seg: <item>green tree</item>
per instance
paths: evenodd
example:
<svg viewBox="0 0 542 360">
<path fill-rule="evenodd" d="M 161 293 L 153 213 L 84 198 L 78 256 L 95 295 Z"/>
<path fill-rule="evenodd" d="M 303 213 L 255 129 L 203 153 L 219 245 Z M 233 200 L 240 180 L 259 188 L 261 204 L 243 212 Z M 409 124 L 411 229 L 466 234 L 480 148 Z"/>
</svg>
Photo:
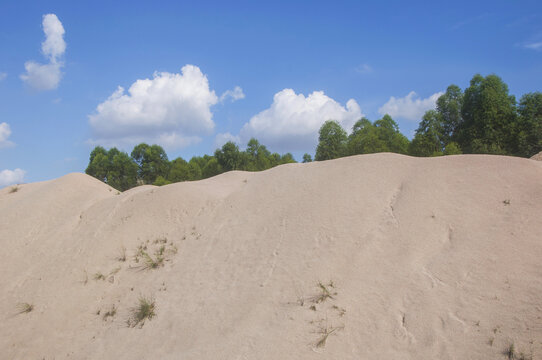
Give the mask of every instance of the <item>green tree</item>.
<svg viewBox="0 0 542 360">
<path fill-rule="evenodd" d="M 513 136 L 514 124 L 516 117 L 516 104 L 515 97 L 508 94 L 508 87 L 497 74 L 484 77 L 477 73 L 471 80 L 470 85 L 464 93 L 461 111 L 462 121 L 457 130 L 457 136 L 455 137 L 461 148 L 470 153 L 483 153 L 504 154 L 512 152 L 514 140 Z"/>
<path fill-rule="evenodd" d="M 112 148 L 108 151 L 103 148 L 104 147 L 97 146 L 91 153 L 88 166 L 85 172 L 89 175 L 93 176 L 106 183 L 116 189 L 122 191 L 124 191 L 137 185 L 137 172 L 138 168 L 136 163 L 124 152 L 120 152 L 117 148 Z"/>
<path fill-rule="evenodd" d="M 409 141 L 405 136 L 400 133 L 397 123 L 387 114 L 382 119 L 378 120 L 373 123 L 365 118 L 358 120 L 353 127 L 352 132 L 348 138 L 347 151 L 349 155 L 364 154 L 383 152 L 392 152 L 404 154 L 408 152 Z"/>
<path fill-rule="evenodd" d="M 525 157 L 530 157 L 542 151 L 542 93 L 539 92 L 525 94 L 521 97 L 518 108 L 519 118 L 514 132 L 516 137 L 516 154 Z"/>
<path fill-rule="evenodd" d="M 153 184 L 158 176 L 165 178 L 168 176 L 169 168 L 170 164 L 166 153 L 162 147 L 158 145 L 154 145 L 150 146 L 144 143 L 142 143 L 134 147 L 131 156 L 135 162 L 139 165 L 139 178 L 143 180 L 146 184 Z"/>
<path fill-rule="evenodd" d="M 333 159 L 341 157 L 346 155 L 347 135 L 345 131 L 337 121 L 327 120 L 321 127 L 319 131 L 319 141 L 316 149 L 315 160 L 318 161 Z"/>
<path fill-rule="evenodd" d="M 301 162 L 305 163 L 312 162 L 312 158 L 310 154 L 306 153 L 303 156 L 303 161 Z"/>
<path fill-rule="evenodd" d="M 222 168 L 221 167 L 216 158 L 212 157 L 206 164 L 204 168 L 202 170 L 202 174 L 203 178 L 207 178 L 215 176 L 223 172 Z"/>
<path fill-rule="evenodd" d="M 157 186 L 161 186 L 171 184 L 171 182 L 163 177 L 162 176 L 158 176 L 153 184 L 153 185 Z"/>
<path fill-rule="evenodd" d="M 223 145 L 221 149 L 217 149 L 215 152 L 215 157 L 223 170 L 225 171 L 238 170 L 239 168 L 241 157 L 239 149 L 237 145 L 230 141 Z"/>
<path fill-rule="evenodd" d="M 435 110 L 429 110 L 424 115 L 422 120 L 419 125 L 414 137 L 409 147 L 409 154 L 416 156 L 421 156 L 425 157 L 442 155 L 445 147 L 444 133 L 443 126 L 442 115 Z"/>
<path fill-rule="evenodd" d="M 437 99 L 436 105 L 436 109 L 440 116 L 441 126 L 441 139 L 446 144 L 451 141 L 458 130 L 463 121 L 461 114 L 463 99 L 463 91 L 457 86 L 452 84 L 447 88 L 446 92 Z"/>
<path fill-rule="evenodd" d="M 170 169 L 167 178 L 167 180 L 173 183 L 178 182 L 189 180 L 188 168 L 188 164 L 181 156 L 173 160 L 170 165 Z"/>
</svg>

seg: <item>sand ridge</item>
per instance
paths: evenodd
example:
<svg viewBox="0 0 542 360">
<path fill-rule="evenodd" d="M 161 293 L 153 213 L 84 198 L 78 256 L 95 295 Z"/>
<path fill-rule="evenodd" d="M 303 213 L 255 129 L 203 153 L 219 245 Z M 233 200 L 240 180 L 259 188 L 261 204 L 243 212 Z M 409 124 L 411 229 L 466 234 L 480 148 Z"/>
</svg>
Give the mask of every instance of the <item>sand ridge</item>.
<svg viewBox="0 0 542 360">
<path fill-rule="evenodd" d="M 289 164 L 258 173 L 232 172 L 201 181 L 178 183 L 160 187 L 144 186 L 121 193 L 84 174 L 72 174 L 49 182 L 20 185 L 18 191 L 0 190 L 0 244 L 6 257 L 0 265 L 0 313 L 5 317 L 0 326 L 0 345 L 6 358 L 162 359 L 358 359 L 362 358 L 407 359 L 504 358 L 503 350 L 513 342 L 517 351 L 542 357 L 542 320 L 540 259 L 542 254 L 542 164 L 528 159 L 481 155 L 416 158 L 393 154 L 373 154 L 305 164 Z M 134 328 L 126 324 L 141 296 L 154 299 L 157 316 Z M 163 263 L 146 270 L 143 252 L 155 261 L 162 250 Z M 31 312 L 16 315 L 19 302 L 35 305 Z M 103 316 L 114 308 L 115 315 Z"/>
</svg>

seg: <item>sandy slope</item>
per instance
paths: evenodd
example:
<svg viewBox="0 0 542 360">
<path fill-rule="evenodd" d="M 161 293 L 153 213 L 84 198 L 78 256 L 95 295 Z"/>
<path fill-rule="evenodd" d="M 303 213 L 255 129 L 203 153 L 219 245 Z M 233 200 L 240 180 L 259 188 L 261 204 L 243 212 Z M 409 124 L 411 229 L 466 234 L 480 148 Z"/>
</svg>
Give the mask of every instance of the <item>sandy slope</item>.
<svg viewBox="0 0 542 360">
<path fill-rule="evenodd" d="M 420 159 L 390 154 L 374 154 L 316 163 L 287 165 L 259 173 L 232 172 L 202 181 L 161 187 L 143 186 L 121 194 L 92 178 L 76 173 L 48 182 L 20 185 L 18 191 L 0 190 L 0 246 L 3 254 L 0 264 L 0 359 L 454 359 L 504 359 L 503 350 L 513 341 L 516 350 L 542 357 L 542 163 L 526 159 L 491 156 L 456 156 Z M 156 316 L 139 328 L 125 324 L 141 295 L 156 299 Z M 139 244 L 146 246 L 149 254 L 164 244 L 166 263 L 157 269 L 143 270 L 133 257 Z M 319 280 L 327 287 L 334 298 L 315 304 Z M 17 303 L 33 303 L 34 311 L 17 315 Z M 331 333 L 323 347 L 315 346 L 326 330 Z M 114 317 L 102 318 L 113 304 L 118 309 Z M 127 261 L 118 261 L 122 246 L 127 249 Z M 106 280 L 93 280 L 95 273 L 102 273 Z"/>
</svg>

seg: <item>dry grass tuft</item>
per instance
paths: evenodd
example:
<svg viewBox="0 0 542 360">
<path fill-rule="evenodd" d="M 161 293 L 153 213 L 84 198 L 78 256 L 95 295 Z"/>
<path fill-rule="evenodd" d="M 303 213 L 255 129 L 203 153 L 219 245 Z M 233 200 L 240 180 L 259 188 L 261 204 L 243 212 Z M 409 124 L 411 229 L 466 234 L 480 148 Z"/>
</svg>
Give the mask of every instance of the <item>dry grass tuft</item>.
<svg viewBox="0 0 542 360">
<path fill-rule="evenodd" d="M 33 311 L 34 307 L 34 305 L 29 303 L 19 303 L 17 306 L 17 314 L 29 313 L 29 312 Z"/>
</svg>

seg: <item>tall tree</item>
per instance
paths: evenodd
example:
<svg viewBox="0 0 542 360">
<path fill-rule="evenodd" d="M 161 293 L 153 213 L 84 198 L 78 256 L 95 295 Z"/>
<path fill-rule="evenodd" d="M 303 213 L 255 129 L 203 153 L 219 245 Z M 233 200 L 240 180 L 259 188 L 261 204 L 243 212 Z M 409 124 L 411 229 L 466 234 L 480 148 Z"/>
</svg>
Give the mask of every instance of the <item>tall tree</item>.
<svg viewBox="0 0 542 360">
<path fill-rule="evenodd" d="M 234 142 L 229 141 L 223 145 L 221 149 L 217 149 L 215 152 L 215 157 L 223 170 L 225 171 L 238 170 L 239 168 L 241 157 L 240 153 L 239 148 Z"/>
<path fill-rule="evenodd" d="M 88 166 L 85 172 L 89 175 L 93 176 L 115 188 L 120 191 L 124 191 L 136 185 L 137 181 L 137 165 L 126 153 L 122 152 L 115 148 L 111 148 L 108 152 L 103 147 L 97 146 L 91 153 Z"/>
<path fill-rule="evenodd" d="M 436 106 L 436 111 L 440 114 L 441 126 L 442 127 L 441 131 L 442 141 L 446 144 L 453 140 L 453 135 L 457 133 L 457 131 L 463 120 L 461 114 L 463 99 L 463 91 L 456 85 L 451 84 L 447 89 L 446 92 L 437 99 Z"/>
<path fill-rule="evenodd" d="M 319 141 L 316 149 L 315 160 L 318 161 L 333 159 L 341 157 L 346 155 L 347 135 L 345 131 L 337 121 L 327 120 L 321 127 L 319 131 Z"/>
<path fill-rule="evenodd" d="M 424 115 L 422 120 L 419 125 L 414 137 L 409 147 L 409 152 L 411 155 L 424 157 L 442 155 L 446 144 L 445 143 L 442 117 L 440 113 L 435 110 L 429 110 Z"/>
<path fill-rule="evenodd" d="M 170 164 L 166 153 L 162 147 L 158 145 L 154 145 L 150 146 L 144 143 L 142 143 L 134 147 L 131 155 L 134 160 L 139 166 L 139 178 L 143 180 L 145 183 L 150 184 L 154 183 L 157 177 L 160 176 L 166 178 L 168 174 Z"/>
<path fill-rule="evenodd" d="M 523 95 L 519 103 L 518 109 L 519 117 L 515 131 L 516 139 L 516 152 L 518 156 L 530 157 L 542 151 L 542 92 L 536 92 Z"/>
<path fill-rule="evenodd" d="M 462 120 L 457 132 L 457 140 L 461 148 L 470 153 L 484 153 L 503 154 L 511 152 L 513 141 L 512 137 L 514 124 L 516 117 L 515 97 L 508 94 L 508 87 L 497 74 L 484 77 L 477 73 L 471 80 L 469 87 L 465 90 L 461 112 Z"/>
</svg>

